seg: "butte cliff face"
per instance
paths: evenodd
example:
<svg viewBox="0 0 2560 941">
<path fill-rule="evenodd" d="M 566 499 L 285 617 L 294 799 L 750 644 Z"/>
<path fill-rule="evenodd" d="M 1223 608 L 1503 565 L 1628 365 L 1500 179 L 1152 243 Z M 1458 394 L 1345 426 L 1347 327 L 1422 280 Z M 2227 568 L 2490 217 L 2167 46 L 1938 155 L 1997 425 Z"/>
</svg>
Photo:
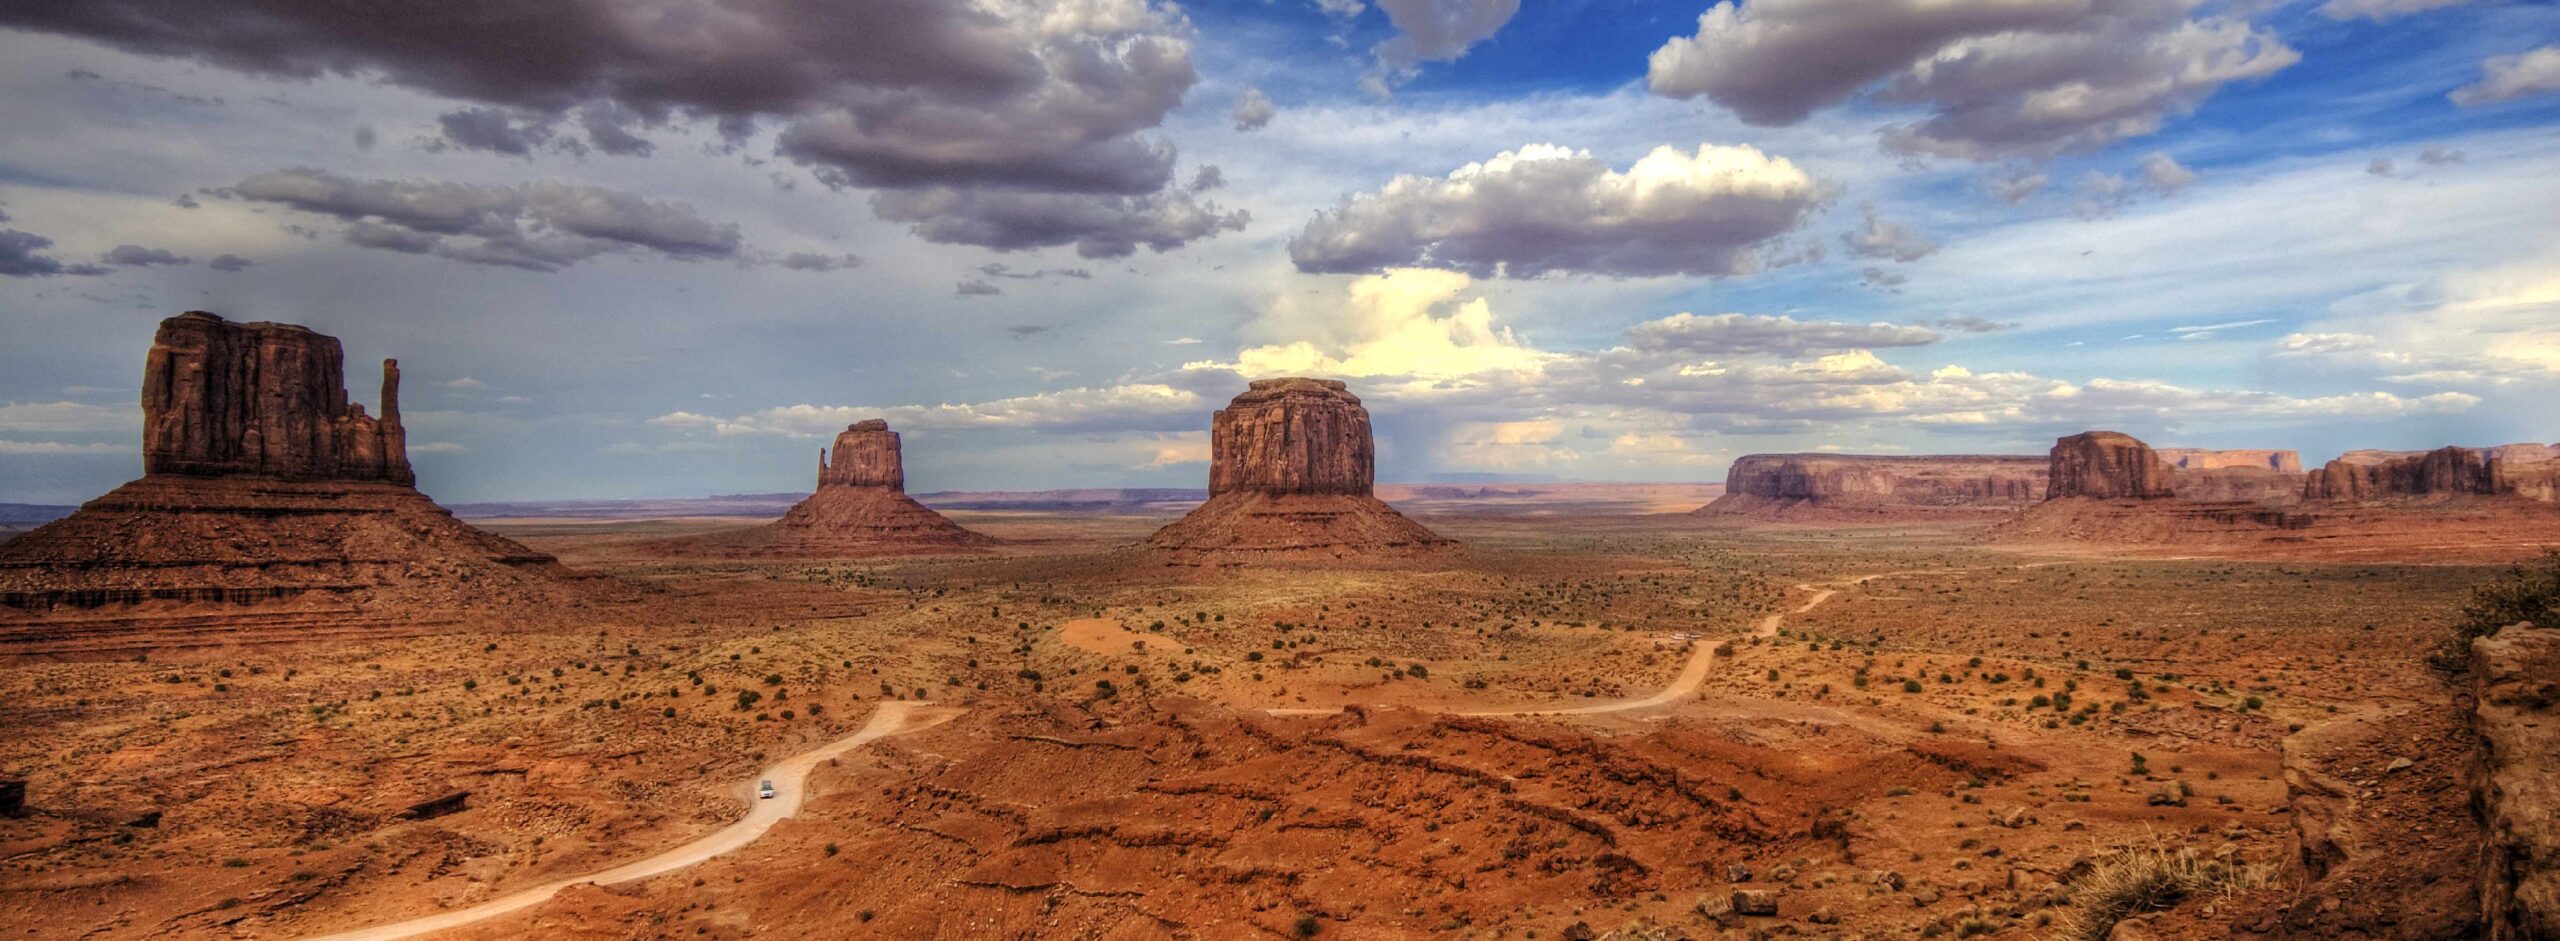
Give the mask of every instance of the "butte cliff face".
<svg viewBox="0 0 2560 941">
<path fill-rule="evenodd" d="M 2351 451 L 2327 463 L 2304 482 L 2302 494 L 2306 500 L 2357 502 L 2454 495 L 2513 496 L 2544 502 L 2560 502 L 2560 447 L 2530 443 L 2481 448 L 2451 446 L 2423 452 Z"/>
<path fill-rule="evenodd" d="M 0 652 L 69 651 L 306 639 L 332 632 L 369 632 L 451 623 L 462 609 L 532 600 L 559 600 L 560 570 L 553 558 L 463 524 L 415 490 L 397 407 L 397 366 L 384 363 L 382 418 L 347 400 L 339 341 L 296 325 L 232 322 L 200 311 L 164 320 L 148 357 L 143 385 L 145 476 L 84 505 L 80 511 L 0 545 Z"/>
<path fill-rule="evenodd" d="M 2013 510 L 2043 497 L 2048 461 L 2036 456 L 1984 455 L 1883 456 L 1815 454 L 1757 454 L 1740 457 L 1729 469 L 1725 495 L 1696 512 L 1706 515 L 1743 515 L 1780 518 L 1823 514 L 1908 515 L 1978 514 Z"/>
<path fill-rule="evenodd" d="M 816 492 L 789 509 L 781 519 L 764 527 L 659 543 L 653 547 L 668 554 L 751 557 L 834 558 L 972 551 L 993 545 L 997 540 L 962 527 L 905 494 L 901 437 L 882 420 L 873 419 L 850 424 L 819 457 Z"/>
<path fill-rule="evenodd" d="M 2174 497 L 2173 469 L 2142 441 L 2131 436 L 2112 431 L 2091 431 L 2058 439 L 2050 452 L 2048 499 L 2082 498 L 2154 500 Z"/>
<path fill-rule="evenodd" d="M 1349 558 L 1437 549 L 1451 544 L 1374 497 L 1374 441 L 1367 409 L 1340 381 L 1290 378 L 1257 381 L 1212 418 L 1210 500 L 1149 538 L 1145 546 L 1187 559 L 1232 564 L 1257 555 Z"/>
<path fill-rule="evenodd" d="M 398 407 L 397 360 L 384 361 L 381 392 L 382 417 L 373 418 L 346 394 L 340 341 L 300 326 L 274 323 L 234 323 L 205 312 L 189 312 L 162 322 L 148 357 L 143 387 L 145 473 L 210 477 L 255 476 L 289 480 L 383 481 L 403 485 L 413 484 Z"/>
</svg>

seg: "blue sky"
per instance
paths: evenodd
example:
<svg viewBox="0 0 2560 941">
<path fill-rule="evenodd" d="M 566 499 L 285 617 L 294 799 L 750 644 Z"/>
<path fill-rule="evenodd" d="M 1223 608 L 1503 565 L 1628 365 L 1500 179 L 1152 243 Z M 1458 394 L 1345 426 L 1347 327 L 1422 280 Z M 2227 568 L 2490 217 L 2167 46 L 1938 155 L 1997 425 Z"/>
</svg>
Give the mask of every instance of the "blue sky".
<svg viewBox="0 0 2560 941">
<path fill-rule="evenodd" d="M 915 490 L 1197 485 L 1205 476 L 1207 414 L 1254 376 L 1309 372 L 1348 380 L 1377 414 L 1383 476 L 1716 480 L 1735 455 L 1777 450 L 2038 452 L 2056 434 L 2109 426 L 2167 445 L 2297 447 L 2314 463 L 2345 449 L 2560 439 L 2547 413 L 2560 369 L 2560 6 L 2452 0 L 1873 2 L 1751 0 L 1710 15 L 1709 4 L 1468 0 L 876 4 L 738 3 L 734 30 L 634 32 L 625 0 L 486 5 L 490 21 L 565 43 L 540 71 L 484 58 L 487 37 L 391 22 L 375 34 L 331 24 L 326 4 L 107 0 L 0 12 L 0 369 L 0 501 L 77 502 L 139 473 L 137 379 L 153 325 L 184 308 L 307 324 L 344 338 L 353 364 L 401 357 L 421 485 L 446 500 L 683 495 L 804 489 L 811 450 L 852 419 L 884 415 L 905 432 Z M 271 42 L 234 27 L 272 14 L 289 26 Z"/>
</svg>

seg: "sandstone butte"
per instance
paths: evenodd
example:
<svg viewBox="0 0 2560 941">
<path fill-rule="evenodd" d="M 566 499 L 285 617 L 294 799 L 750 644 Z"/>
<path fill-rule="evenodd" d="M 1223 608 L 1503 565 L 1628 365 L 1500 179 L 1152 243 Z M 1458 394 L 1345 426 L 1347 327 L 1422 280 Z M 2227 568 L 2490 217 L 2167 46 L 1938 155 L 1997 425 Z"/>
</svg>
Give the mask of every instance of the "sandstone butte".
<svg viewBox="0 0 2560 941">
<path fill-rule="evenodd" d="M 1935 455 L 1913 456 L 1804 453 L 1800 454 L 1752 454 L 1739 457 L 1728 471 L 1725 494 L 1695 512 L 1704 515 L 1736 515 L 1769 518 L 1804 518 L 1832 513 L 1890 515 L 1935 515 L 2011 511 L 2043 497 L 2048 462 L 2044 457 L 2017 455 Z"/>
<path fill-rule="evenodd" d="M 1443 548 L 1454 544 L 1409 519 L 1374 495 L 1374 441 L 1368 412 L 1342 382 L 1304 378 L 1257 380 L 1212 418 L 1209 500 L 1148 538 L 1143 547 L 1171 555 L 1176 562 L 1234 564 L 1250 556 L 1349 559 L 1403 555 Z"/>
<path fill-rule="evenodd" d="M 2145 443 L 2129 435 L 2110 431 L 2091 431 L 2058 439 L 2050 452 L 2048 500 L 2081 497 L 2103 499 L 2165 499 L 2174 496 L 2173 469 Z"/>
<path fill-rule="evenodd" d="M 183 645 L 191 631 L 219 629 L 222 642 L 305 638 L 322 631 L 361 631 L 448 622 L 456 610 L 549 596 L 564 573 L 551 557 L 461 523 L 415 489 L 398 404 L 397 361 L 384 361 L 380 418 L 348 400 L 338 339 L 287 323 L 236 323 L 202 311 L 163 320 L 147 358 L 142 395 L 145 475 L 85 504 L 79 511 L 0 545 L 0 650 L 78 649 L 87 644 L 134 642 L 134 633 L 174 632 L 162 646 Z"/>
<path fill-rule="evenodd" d="M 831 450 L 819 453 L 816 490 L 773 523 L 757 528 L 658 543 L 654 548 L 669 554 L 821 558 L 919 554 L 972 551 L 996 544 L 993 538 L 962 527 L 905 494 L 901 437 L 882 419 L 854 422 L 836 437 Z"/>
</svg>

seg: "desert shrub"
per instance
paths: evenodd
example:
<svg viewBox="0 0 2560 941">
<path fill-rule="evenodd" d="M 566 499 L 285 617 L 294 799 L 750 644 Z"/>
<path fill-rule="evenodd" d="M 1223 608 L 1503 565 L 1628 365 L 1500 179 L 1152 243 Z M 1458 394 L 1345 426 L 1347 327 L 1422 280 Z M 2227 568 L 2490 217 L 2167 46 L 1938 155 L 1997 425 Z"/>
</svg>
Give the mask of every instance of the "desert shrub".
<svg viewBox="0 0 2560 941">
<path fill-rule="evenodd" d="M 2152 846 L 2125 849 L 2108 858 L 2070 886 L 2070 902 L 2056 921 L 2051 941 L 2104 941 L 2118 922 L 2132 914 L 2168 908 L 2189 897 L 2247 891 L 2267 884 L 2273 878 L 2274 868 L 2264 864 L 2233 864 L 2204 857 L 2191 848 L 2172 849 Z"/>
<path fill-rule="evenodd" d="M 2461 611 L 2451 634 L 2429 658 L 2438 668 L 2453 672 L 2467 671 L 2470 641 L 2519 622 L 2531 622 L 2542 627 L 2560 627 L 2560 551 L 2550 551 L 2534 563 L 2515 565 L 2505 575 L 2476 587 Z"/>
</svg>

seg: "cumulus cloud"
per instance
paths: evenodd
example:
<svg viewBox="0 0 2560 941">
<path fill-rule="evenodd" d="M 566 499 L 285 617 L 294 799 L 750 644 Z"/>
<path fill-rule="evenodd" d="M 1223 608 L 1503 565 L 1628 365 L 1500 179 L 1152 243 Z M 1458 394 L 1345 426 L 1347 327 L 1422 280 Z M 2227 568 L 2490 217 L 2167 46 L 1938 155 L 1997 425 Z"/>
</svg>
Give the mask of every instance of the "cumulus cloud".
<svg viewBox="0 0 2560 941">
<path fill-rule="evenodd" d="M 776 0 L 553 0 L 541 3 L 391 4 L 352 15 L 335 0 L 44 0 L 0 6 L 0 27 L 84 37 L 138 54 L 186 58 L 241 72 L 297 79 L 333 74 L 362 76 L 471 104 L 438 122 L 452 147 L 526 153 L 574 117 L 589 146 L 609 154 L 647 154 L 643 129 L 680 119 L 707 121 L 733 143 L 764 127 L 779 127 L 778 151 L 832 186 L 883 188 L 990 187 L 1051 193 L 1142 195 L 1168 187 L 1174 148 L 1150 134 L 1198 80 L 1190 58 L 1192 26 L 1175 5 L 1157 0 L 985 0 L 876 0 L 847 4 Z"/>
<path fill-rule="evenodd" d="M 1842 240 L 1852 254 L 1864 258 L 1888 259 L 1899 262 L 1915 261 L 1935 251 L 1939 244 L 1904 225 L 1881 218 L 1871 206 L 1864 209 L 1866 226 L 1863 230 L 1842 235 Z"/>
<path fill-rule="evenodd" d="M 2049 177 L 2042 172 L 2030 168 L 2018 167 L 1985 177 L 1982 185 L 1996 198 L 2011 205 L 2021 203 L 2041 192 L 2049 185 Z"/>
<path fill-rule="evenodd" d="M 1799 226 L 1822 198 L 1821 186 L 1794 164 L 1747 146 L 1700 145 L 1693 154 L 1664 145 L 1621 172 L 1586 151 L 1535 143 L 1459 169 L 1442 178 L 1400 176 L 1375 192 L 1356 194 L 1312 220 L 1289 244 L 1292 261 L 1303 272 L 1362 272 L 1409 264 L 1451 268 L 1482 276 L 1534 277 L 1550 273 L 1722 276 L 1755 270 L 1761 262 L 1754 248 Z"/>
<path fill-rule="evenodd" d="M 630 193 L 584 184 L 537 182 L 506 186 L 423 180 L 357 180 L 310 168 L 291 168 L 250 177 L 227 191 L 246 200 L 275 203 L 345 221 L 345 240 L 360 246 L 410 253 L 430 253 L 465 262 L 552 271 L 608 253 L 643 251 L 681 260 L 736 258 L 742 245 L 737 226 L 703 219 L 688 205 L 652 201 Z"/>
<path fill-rule="evenodd" d="M 164 249 L 152 248 L 131 244 L 119 244 L 99 258 L 101 263 L 114 266 L 147 267 L 158 265 L 170 265 L 174 266 L 191 264 L 193 259 Z"/>
<path fill-rule="evenodd" d="M 2457 106 L 2470 107 L 2560 91 L 2560 45 L 2546 45 L 2520 54 L 2493 56 L 2482 61 L 2482 78 L 2478 82 L 2453 90 L 2448 96 Z"/>
<path fill-rule="evenodd" d="M 2142 178 L 2147 186 L 2163 195 L 2173 195 L 2183 191 L 2197 180 L 2198 176 L 2195 172 L 2183 166 L 2170 155 L 2161 151 L 2154 151 L 2144 157 L 2140 165 Z"/>
<path fill-rule="evenodd" d="M 1319 310 L 1282 311 L 1280 316 L 1316 327 L 1302 332 L 1317 338 L 1241 349 L 1234 363 L 1194 362 L 1189 368 L 1223 367 L 1253 378 L 1312 374 L 1345 377 L 1385 376 L 1448 379 L 1497 371 L 1534 372 L 1548 356 L 1526 346 L 1507 328 L 1494 326 L 1490 304 L 1472 290 L 1472 279 L 1460 272 L 1425 269 L 1401 269 L 1353 280 L 1341 301 L 1322 303 Z"/>
<path fill-rule="evenodd" d="M 1858 324 L 1830 321 L 1800 321 L 1787 316 L 1728 313 L 1700 316 L 1684 312 L 1637 325 L 1628 331 L 1629 346 L 1638 351 L 1690 353 L 1715 356 L 1758 355 L 1804 356 L 1810 353 L 1929 345 L 1940 341 L 1940 334 L 1927 328 L 1880 323 Z"/>
<path fill-rule="evenodd" d="M 1082 258 L 1123 258 L 1143 246 L 1162 253 L 1223 231 L 1242 230 L 1250 219 L 1245 210 L 1228 211 L 1184 188 L 1136 196 L 1104 196 L 950 188 L 880 192 L 871 199 L 874 212 L 885 220 L 910 223 L 912 232 L 930 242 L 969 245 L 1008 251 L 1073 244 Z"/>
<path fill-rule="evenodd" d="M 14 229 L 0 230 L 0 276 L 15 277 L 89 276 L 107 274 L 110 269 L 101 265 L 65 263 L 47 253 L 54 243 L 50 238 Z"/>
<path fill-rule="evenodd" d="M 1376 0 L 1398 33 L 1372 50 L 1381 65 L 1390 70 L 1410 70 L 1425 62 L 1448 62 L 1460 58 L 1472 46 L 1493 36 L 1518 13 L 1519 0 Z"/>
<path fill-rule="evenodd" d="M 2227 83 L 2271 75 L 2300 59 L 2271 32 L 2239 19 L 2213 15 L 2190 20 L 2188 0 L 1753 0 L 1747 5 L 1725 0 L 1701 15 L 1696 35 L 1673 38 L 1650 57 L 1647 82 L 1656 93 L 1684 99 L 1705 96 L 1757 125 L 1788 125 L 1873 86 L 1878 102 L 1928 108 L 1925 121 L 1885 128 L 1885 144 L 1899 153 L 1985 160 L 2086 150 L 2155 131 L 2169 116 L 2190 111 Z"/>
<path fill-rule="evenodd" d="M 2393 285 L 2340 300 L 2323 317 L 2276 341 L 2268 355 L 2277 362 L 2380 379 L 2385 382 L 2460 386 L 2481 386 L 2560 381 L 2560 309 L 2560 275 L 2555 275 L 2548 259 L 2533 259 L 2497 267 L 2447 272 L 2419 282 Z"/>
<path fill-rule="evenodd" d="M 1259 88 L 1248 88 L 1239 94 L 1229 113 L 1237 131 L 1257 130 L 1267 126 L 1276 114 L 1276 106 Z"/>
<path fill-rule="evenodd" d="M 2466 4 L 2471 0 L 2327 0 L 2317 10 L 2331 19 L 2342 20 L 2363 18 L 2379 22 L 2415 13 Z"/>
</svg>

